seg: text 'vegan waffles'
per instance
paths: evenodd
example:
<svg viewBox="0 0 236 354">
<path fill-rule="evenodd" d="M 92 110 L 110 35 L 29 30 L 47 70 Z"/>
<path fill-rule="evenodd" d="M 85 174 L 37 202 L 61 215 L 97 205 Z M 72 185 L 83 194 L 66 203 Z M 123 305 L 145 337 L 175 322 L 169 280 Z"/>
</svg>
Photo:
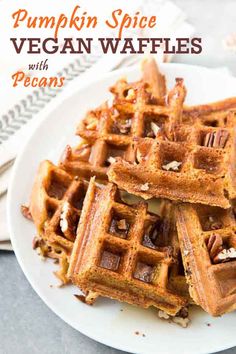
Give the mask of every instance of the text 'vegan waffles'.
<svg viewBox="0 0 236 354">
<path fill-rule="evenodd" d="M 57 275 L 64 284 L 71 281 L 83 291 L 85 303 L 92 304 L 99 295 L 137 305 L 145 308 L 153 306 L 159 309 L 160 317 L 175 319 L 177 323 L 187 325 L 188 304 L 196 304 L 212 315 L 219 315 L 236 309 L 236 263 L 235 218 L 232 205 L 236 196 L 235 167 L 235 137 L 236 97 L 219 102 L 189 107 L 184 106 L 186 91 L 183 80 L 178 78 L 174 87 L 168 92 L 165 79 L 153 60 L 145 60 L 142 67 L 143 77 L 132 84 L 121 78 L 111 89 L 114 99 L 89 112 L 78 126 L 76 132 L 83 140 L 75 147 L 67 146 L 57 166 L 48 161 L 43 161 L 40 165 L 32 191 L 29 210 L 23 209 L 26 216 L 31 216 L 36 226 L 38 235 L 33 244 L 43 256 L 54 258 L 61 264 Z M 161 197 L 160 203 L 161 207 L 158 215 L 150 213 L 144 200 L 137 204 L 127 204 L 121 196 L 122 190 L 146 199 Z"/>
</svg>

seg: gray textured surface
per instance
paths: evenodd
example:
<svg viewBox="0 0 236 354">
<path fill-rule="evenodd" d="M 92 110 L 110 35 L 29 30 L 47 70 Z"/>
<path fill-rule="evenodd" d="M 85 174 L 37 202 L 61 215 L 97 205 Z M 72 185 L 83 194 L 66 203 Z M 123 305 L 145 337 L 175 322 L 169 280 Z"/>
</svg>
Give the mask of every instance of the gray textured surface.
<svg viewBox="0 0 236 354">
<path fill-rule="evenodd" d="M 121 353 L 118 351 L 104 346 L 89 339 L 71 328 L 61 320 L 51 311 L 47 307 L 35 293 L 25 278 L 15 258 L 14 254 L 8 253 L 0 252 L 0 354 L 35 354 L 39 353 L 46 354 L 82 353 L 97 354 L 102 353 L 106 354 Z M 210 0 L 206 1 L 202 0 L 177 0 L 176 3 L 186 11 L 189 21 L 195 26 L 198 35 L 203 37 L 203 43 L 204 49 L 202 55 L 193 57 L 187 55 L 175 58 L 175 61 L 209 66 L 213 67 L 222 66 L 227 66 L 236 76 L 236 66 L 235 64 L 236 54 L 225 52 L 222 47 L 222 39 L 228 34 L 236 31 L 235 16 L 236 18 L 236 1 L 232 0 L 223 1 L 221 0 Z M 236 354 L 236 348 L 221 352 L 225 354 Z"/>
</svg>

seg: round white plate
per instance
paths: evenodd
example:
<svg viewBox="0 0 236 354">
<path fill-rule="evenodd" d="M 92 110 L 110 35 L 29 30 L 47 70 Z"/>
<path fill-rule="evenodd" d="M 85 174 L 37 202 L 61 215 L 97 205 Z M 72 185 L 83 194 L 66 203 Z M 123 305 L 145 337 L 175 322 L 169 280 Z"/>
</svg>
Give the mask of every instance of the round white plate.
<svg viewBox="0 0 236 354">
<path fill-rule="evenodd" d="M 32 239 L 35 234 L 35 229 L 32 223 L 23 218 L 20 212 L 20 205 L 28 202 L 33 181 L 40 160 L 48 159 L 57 162 L 63 149 L 68 142 L 74 144 L 79 140 L 74 135 L 75 127 L 88 109 L 94 108 L 109 97 L 108 88 L 120 77 L 126 75 L 131 80 L 137 80 L 140 75 L 139 69 L 135 67 L 108 74 L 101 80 L 86 86 L 63 101 L 53 111 L 50 115 L 44 118 L 27 142 L 19 155 L 15 164 L 8 194 L 8 222 L 13 246 L 18 260 L 26 276 L 34 289 L 43 300 L 56 314 L 73 327 L 88 336 L 100 342 L 116 348 L 135 353 L 153 353 L 196 354 L 216 352 L 236 345 L 236 313 L 232 313 L 219 318 L 212 318 L 199 309 L 192 309 L 191 314 L 192 323 L 186 330 L 174 324 L 170 324 L 158 318 L 154 309 L 145 310 L 106 299 L 99 299 L 95 305 L 91 307 L 80 302 L 72 295 L 77 293 L 77 289 L 72 286 L 58 288 L 53 272 L 58 267 L 49 260 L 43 262 L 32 249 Z M 175 77 L 183 77 L 188 90 L 187 103 L 192 104 L 204 103 L 236 95 L 236 80 L 229 76 L 222 75 L 206 68 L 175 64 L 163 64 L 160 69 L 166 74 L 169 88 L 173 85 Z"/>
</svg>

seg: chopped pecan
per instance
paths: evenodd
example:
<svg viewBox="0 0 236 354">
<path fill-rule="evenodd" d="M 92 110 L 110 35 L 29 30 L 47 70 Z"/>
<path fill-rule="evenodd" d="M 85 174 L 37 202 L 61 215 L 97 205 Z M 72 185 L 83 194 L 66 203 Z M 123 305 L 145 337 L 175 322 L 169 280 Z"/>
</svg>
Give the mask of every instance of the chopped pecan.
<svg viewBox="0 0 236 354">
<path fill-rule="evenodd" d="M 157 135 L 160 130 L 160 128 L 155 122 L 151 122 L 150 125 L 152 130 L 154 134 L 154 136 L 158 136 Z"/>
<path fill-rule="evenodd" d="M 117 228 L 120 230 L 126 230 L 128 229 L 128 225 L 125 219 L 120 219 L 122 220 L 118 220 L 117 223 Z"/>
<path fill-rule="evenodd" d="M 131 127 L 131 119 L 119 119 L 121 120 L 117 120 L 114 122 L 113 131 L 114 133 L 129 134 Z"/>
<path fill-rule="evenodd" d="M 134 100 L 136 98 L 135 91 L 134 89 L 130 88 L 128 91 L 126 96 L 125 97 L 126 100 Z"/>
<path fill-rule="evenodd" d="M 128 234 L 130 226 L 126 219 L 122 219 L 114 217 L 111 222 L 110 228 L 109 231 L 110 232 L 113 234 L 115 234 L 120 237 L 122 238 L 126 238 Z"/>
<path fill-rule="evenodd" d="M 167 171 L 171 170 L 172 171 L 179 171 L 179 167 L 181 166 L 182 162 L 174 161 L 172 161 L 164 165 L 162 165 L 162 169 L 166 170 Z"/>
<path fill-rule="evenodd" d="M 117 160 L 113 157 L 111 156 L 110 156 L 107 158 L 107 163 L 112 164 Z"/>
<path fill-rule="evenodd" d="M 138 279 L 146 283 L 151 283 L 153 276 L 154 268 L 151 266 L 147 264 L 140 262 L 138 262 L 136 266 L 136 268 L 134 274 L 134 278 L 137 279 Z"/>
<path fill-rule="evenodd" d="M 21 212 L 23 216 L 29 220 L 32 220 L 32 216 L 28 206 L 24 205 L 21 205 Z"/>
<path fill-rule="evenodd" d="M 161 310 L 158 310 L 158 314 L 157 312 L 159 318 L 164 319 L 166 320 L 170 318 L 170 315 L 169 315 L 165 312 Z"/>
<path fill-rule="evenodd" d="M 218 234 L 214 234 L 213 236 L 212 234 L 206 243 L 207 248 L 211 259 L 215 264 L 217 261 L 216 259 L 218 254 L 223 250 L 223 242 L 222 237 Z"/>
<path fill-rule="evenodd" d="M 173 317 L 172 321 L 177 324 L 184 328 L 186 328 L 188 325 L 190 321 L 189 318 L 184 318 L 176 316 L 174 317 Z"/>
<path fill-rule="evenodd" d="M 216 131 L 207 133 L 205 137 L 203 142 L 203 146 L 208 147 L 220 148 L 224 148 L 228 139 L 229 133 L 225 130 L 224 130 L 221 129 Z"/>
<path fill-rule="evenodd" d="M 144 183 L 146 184 L 142 184 L 140 187 L 140 190 L 143 191 L 148 191 L 149 189 L 149 183 Z"/>
<path fill-rule="evenodd" d="M 218 253 L 214 260 L 215 264 L 216 263 L 226 262 L 232 259 L 236 259 L 236 249 L 232 247 L 228 249 L 223 249 L 222 251 Z"/>
<path fill-rule="evenodd" d="M 76 231 L 79 219 L 79 217 L 67 201 L 63 205 L 60 218 L 60 226 L 61 230 L 68 239 L 74 239 L 75 235 L 76 235 Z"/>
</svg>

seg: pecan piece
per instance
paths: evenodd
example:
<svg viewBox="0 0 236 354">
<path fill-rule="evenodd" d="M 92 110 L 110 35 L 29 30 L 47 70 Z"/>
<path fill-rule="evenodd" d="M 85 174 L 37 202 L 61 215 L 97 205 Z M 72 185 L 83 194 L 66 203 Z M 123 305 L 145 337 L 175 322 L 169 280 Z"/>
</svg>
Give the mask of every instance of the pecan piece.
<svg viewBox="0 0 236 354">
<path fill-rule="evenodd" d="M 223 249 L 223 242 L 222 237 L 218 234 L 214 234 L 212 235 L 211 235 L 206 244 L 211 260 L 215 263 L 217 262 L 217 256 Z"/>
<path fill-rule="evenodd" d="M 125 232 L 128 228 L 128 225 L 125 219 L 120 219 L 122 220 L 118 220 L 117 223 L 117 228 L 120 230 L 125 230 Z"/>
<path fill-rule="evenodd" d="M 79 217 L 68 202 L 65 202 L 63 205 L 60 218 L 60 226 L 61 230 L 64 234 L 69 240 L 74 240 L 74 239 L 76 235 L 76 231 L 79 219 Z"/>
<path fill-rule="evenodd" d="M 220 252 L 218 254 L 215 258 L 215 263 L 227 262 L 228 261 L 232 259 L 233 260 L 235 260 L 236 258 L 236 249 L 232 247 L 228 249 L 224 249 Z"/>
<path fill-rule="evenodd" d="M 140 190 L 143 191 L 148 191 L 149 189 L 149 183 L 144 183 L 146 184 L 142 184 L 140 187 Z"/>
<path fill-rule="evenodd" d="M 218 220 L 214 217 L 210 215 L 206 221 L 205 220 L 204 226 L 204 230 L 207 231 L 221 229 L 223 227 L 223 223 L 219 220 Z"/>
<path fill-rule="evenodd" d="M 180 162 L 173 160 L 175 161 L 172 161 L 166 164 L 162 165 L 162 169 L 167 171 L 171 170 L 172 171 L 179 171 L 179 169 L 182 164 L 182 162 Z"/>
<path fill-rule="evenodd" d="M 205 137 L 203 142 L 203 146 L 207 147 L 220 148 L 224 148 L 228 139 L 229 133 L 225 130 L 220 129 L 220 130 L 213 132 L 211 132 L 207 133 Z"/>
<path fill-rule="evenodd" d="M 135 90 L 132 88 L 130 88 L 127 92 L 127 94 L 125 94 L 125 99 L 128 100 L 134 100 L 136 97 Z"/>
<path fill-rule="evenodd" d="M 86 129 L 91 130 L 96 130 L 98 125 L 98 119 L 95 113 L 93 112 L 92 112 L 85 118 L 84 122 Z"/>
<path fill-rule="evenodd" d="M 24 205 L 21 205 L 21 212 L 23 216 L 29 220 L 33 221 L 32 220 L 32 216 L 28 206 Z"/>
</svg>

